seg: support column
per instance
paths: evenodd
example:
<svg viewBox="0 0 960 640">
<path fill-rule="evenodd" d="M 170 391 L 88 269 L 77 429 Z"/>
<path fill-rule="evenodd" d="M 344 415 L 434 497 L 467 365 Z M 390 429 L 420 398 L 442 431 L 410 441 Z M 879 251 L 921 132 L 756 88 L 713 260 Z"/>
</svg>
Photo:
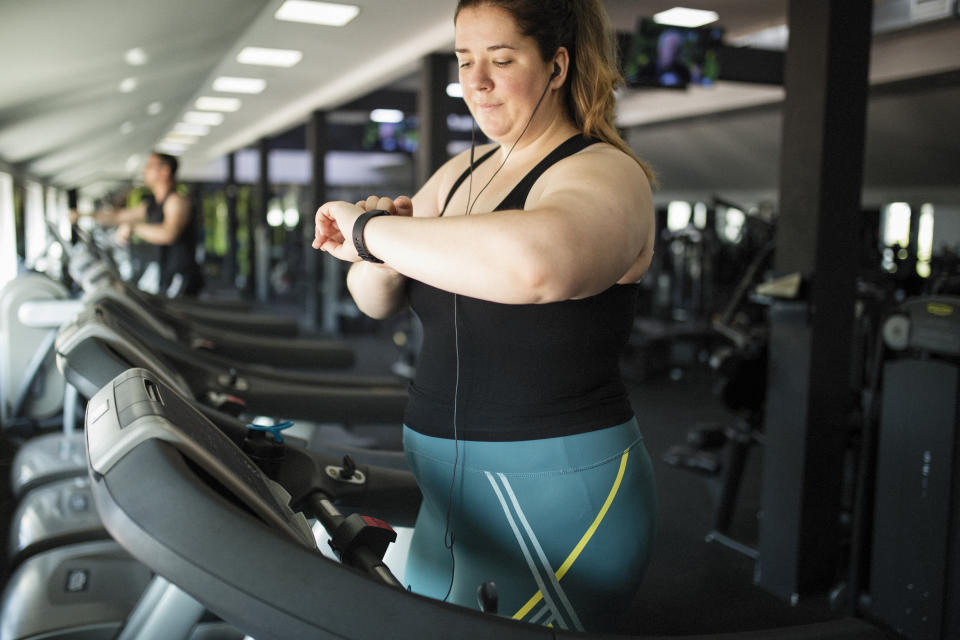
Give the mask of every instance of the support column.
<svg viewBox="0 0 960 640">
<path fill-rule="evenodd" d="M 417 101 L 419 121 L 419 138 L 417 154 L 417 184 L 422 185 L 448 159 L 447 146 L 450 140 L 447 117 L 451 112 L 449 99 L 446 93 L 446 87 L 449 81 L 449 68 L 451 55 L 434 53 L 423 57 L 420 78 L 420 89 Z"/>
<path fill-rule="evenodd" d="M 270 262 L 268 225 L 266 221 L 270 195 L 269 170 L 268 166 L 269 150 L 269 141 L 266 137 L 258 140 L 258 177 L 257 198 L 255 214 L 250 216 L 251 232 L 251 272 L 256 298 L 259 302 L 266 302 L 269 296 L 269 266 Z"/>
<path fill-rule="evenodd" d="M 13 177 L 14 205 L 14 214 L 16 233 L 16 241 L 17 253 L 20 258 L 25 259 L 26 253 L 26 202 L 27 196 L 25 184 L 22 177 L 14 172 Z"/>
<path fill-rule="evenodd" d="M 319 316 L 321 311 L 319 295 L 320 291 L 319 277 L 322 269 L 324 273 L 333 269 L 334 265 L 325 264 L 327 260 L 335 259 L 312 248 L 311 244 L 314 234 L 314 218 L 317 208 L 326 201 L 325 155 L 328 147 L 327 132 L 327 111 L 317 110 L 310 114 L 306 128 L 306 143 L 311 156 L 311 178 L 308 210 L 303 218 L 303 233 L 304 261 L 306 274 L 305 327 L 312 329 L 322 324 L 324 330 L 334 329 L 330 333 L 336 333 L 336 314 L 328 314 L 328 304 L 323 305 L 324 318 L 321 324 Z M 321 269 L 321 260 L 325 263 Z"/>
<path fill-rule="evenodd" d="M 916 270 L 918 261 L 919 237 L 919 222 L 921 213 L 922 203 L 917 201 L 909 202 L 910 210 L 910 219 L 909 234 L 907 252 L 908 257 L 903 266 L 908 270 L 908 274 L 901 274 L 904 278 L 908 277 L 915 281 L 916 277 Z M 910 293 L 919 293 L 917 290 Z"/>
<path fill-rule="evenodd" d="M 67 202 L 68 210 L 72 211 L 76 211 L 78 207 L 79 197 L 79 190 L 76 188 L 67 189 Z M 78 240 L 72 224 L 69 239 L 68 239 L 71 244 L 75 244 Z"/>
<path fill-rule="evenodd" d="M 227 238 L 226 252 L 223 258 L 223 278 L 229 288 L 235 287 L 237 271 L 237 240 L 238 218 L 238 186 L 236 182 L 236 152 L 231 152 L 226 157 L 226 166 L 227 172 L 225 188 L 225 194 L 227 214 L 226 234 Z"/>
<path fill-rule="evenodd" d="M 780 201 L 775 268 L 779 274 L 801 273 L 808 292 L 799 300 L 774 304 L 771 313 L 771 329 L 760 528 L 757 582 L 764 588 L 794 603 L 800 595 L 825 591 L 835 583 L 841 562 L 839 525 L 844 439 L 849 401 L 851 340 L 853 329 L 858 220 L 862 183 L 872 4 L 870 0 L 790 0 L 788 14 L 790 41 L 786 57 L 780 183 Z"/>
</svg>

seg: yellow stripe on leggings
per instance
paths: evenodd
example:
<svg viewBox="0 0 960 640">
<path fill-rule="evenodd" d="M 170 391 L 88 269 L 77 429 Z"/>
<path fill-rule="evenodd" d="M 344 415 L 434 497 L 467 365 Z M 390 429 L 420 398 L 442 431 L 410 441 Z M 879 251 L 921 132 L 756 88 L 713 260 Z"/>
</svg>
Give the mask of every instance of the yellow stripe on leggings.
<svg viewBox="0 0 960 640">
<path fill-rule="evenodd" d="M 593 535 L 606 514 L 616 495 L 623 478 L 629 453 L 629 449 L 622 454 L 619 470 L 613 485 L 604 503 L 593 522 L 560 567 L 554 574 L 559 581 L 564 576 L 581 553 Z M 542 598 L 542 593 L 538 591 L 511 617 L 520 621 Z"/>
</svg>

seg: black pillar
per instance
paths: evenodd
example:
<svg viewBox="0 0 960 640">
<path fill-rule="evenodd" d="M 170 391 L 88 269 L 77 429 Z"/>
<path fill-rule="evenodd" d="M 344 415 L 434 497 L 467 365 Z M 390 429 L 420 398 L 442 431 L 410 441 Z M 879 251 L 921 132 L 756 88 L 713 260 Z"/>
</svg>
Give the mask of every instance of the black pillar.
<svg viewBox="0 0 960 640">
<path fill-rule="evenodd" d="M 234 151 L 226 155 L 227 171 L 225 190 L 225 195 L 227 214 L 226 233 L 227 239 L 226 252 L 223 258 L 223 277 L 228 287 L 235 287 L 237 264 L 237 245 L 238 211 L 237 207 L 238 197 L 238 188 L 236 180 L 236 155 Z"/>
<path fill-rule="evenodd" d="M 14 217 L 15 221 L 17 252 L 21 258 L 26 258 L 26 199 L 27 195 L 24 181 L 18 174 L 14 173 L 13 177 Z"/>
<path fill-rule="evenodd" d="M 781 274 L 800 272 L 808 286 L 806 295 L 795 301 L 776 303 L 771 310 L 770 368 L 765 419 L 767 437 L 764 454 L 757 583 L 771 592 L 794 602 L 799 595 L 824 591 L 836 581 L 841 562 L 839 525 L 844 437 L 850 390 L 850 347 L 853 329 L 858 219 L 862 182 L 871 23 L 871 0 L 791 0 L 788 11 L 789 45 L 786 57 L 781 158 L 780 201 L 775 268 Z"/>
<path fill-rule="evenodd" d="M 916 278 L 916 271 L 918 260 L 919 238 L 919 225 L 922 203 L 918 202 L 910 202 L 910 219 L 909 234 L 907 252 L 907 258 L 903 266 L 909 270 L 909 275 L 911 279 Z M 907 273 L 902 275 L 907 278 Z"/>
<path fill-rule="evenodd" d="M 76 211 L 78 206 L 79 196 L 79 192 L 77 188 L 72 188 L 67 190 L 68 209 L 71 211 Z M 69 242 L 74 245 L 78 240 L 72 224 L 71 227 Z"/>
<path fill-rule="evenodd" d="M 269 293 L 269 247 L 267 241 L 267 214 L 269 205 L 270 191 L 268 160 L 269 156 L 269 141 L 266 137 L 258 140 L 258 175 L 256 209 L 250 217 L 251 235 L 251 272 L 255 295 L 258 301 L 266 303 Z"/>
<path fill-rule="evenodd" d="M 305 309 L 305 325 L 309 328 L 317 328 L 320 311 L 319 296 L 319 274 L 321 270 L 320 253 L 311 246 L 314 235 L 314 219 L 317 208 L 326 201 L 325 155 L 328 147 L 327 132 L 327 115 L 325 111 L 318 110 L 311 113 L 308 120 L 306 130 L 306 143 L 311 155 L 311 176 L 309 202 L 307 214 L 302 220 L 303 226 L 303 245 L 305 253 L 306 288 Z"/>
<path fill-rule="evenodd" d="M 446 87 L 449 81 L 449 69 L 451 58 L 449 54 L 432 53 L 423 58 L 420 79 L 420 89 L 417 101 L 419 121 L 419 135 L 417 165 L 417 184 L 422 185 L 448 159 L 447 148 L 450 139 L 447 118 L 450 113 L 450 100 L 446 93 Z"/>
</svg>

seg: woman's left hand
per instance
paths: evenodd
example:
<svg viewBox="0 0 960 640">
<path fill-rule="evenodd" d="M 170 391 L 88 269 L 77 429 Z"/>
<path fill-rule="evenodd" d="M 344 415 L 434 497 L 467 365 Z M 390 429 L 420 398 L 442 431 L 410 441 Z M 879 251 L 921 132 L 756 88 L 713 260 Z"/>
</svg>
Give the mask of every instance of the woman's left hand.
<svg viewBox="0 0 960 640">
<path fill-rule="evenodd" d="M 359 206 L 343 201 L 332 201 L 324 204 L 318 209 L 315 218 L 315 238 L 312 244 L 313 248 L 324 251 L 339 259 L 350 262 L 356 262 L 360 261 L 352 240 L 352 231 L 355 221 L 365 210 Z"/>
</svg>

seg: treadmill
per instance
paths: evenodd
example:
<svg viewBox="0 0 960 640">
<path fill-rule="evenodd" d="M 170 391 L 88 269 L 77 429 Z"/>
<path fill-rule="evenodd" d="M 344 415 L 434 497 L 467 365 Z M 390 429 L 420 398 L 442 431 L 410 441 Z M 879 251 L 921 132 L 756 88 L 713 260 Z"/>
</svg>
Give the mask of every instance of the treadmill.
<svg viewBox="0 0 960 640">
<path fill-rule="evenodd" d="M 396 638 L 531 639 L 622 636 L 589 635 L 533 625 L 419 596 L 398 585 L 377 558 L 389 526 L 370 517 L 361 518 L 360 532 L 370 527 L 369 535 L 344 533 L 346 519 L 332 516 L 334 503 L 355 505 L 380 518 L 411 517 L 418 501 L 409 475 L 361 465 L 349 471 L 336 460 L 279 444 L 269 464 L 255 465 L 242 448 L 248 434 L 222 431 L 190 406 L 189 401 L 142 369 L 123 372 L 88 403 L 86 430 L 94 500 L 106 526 L 115 539 L 134 556 L 236 628 L 260 640 L 299 638 Z M 833 622 L 765 631 L 709 636 L 729 640 L 799 639 L 803 638 L 872 640 L 887 637 L 877 629 L 855 618 Z M 320 519 L 339 545 L 342 564 L 321 556 L 304 530 L 302 512 Z"/>
<path fill-rule="evenodd" d="M 85 257 L 83 273 L 71 268 L 71 274 L 86 292 L 109 284 L 145 306 L 172 319 L 183 321 L 202 321 L 208 325 L 243 332 L 250 332 L 262 335 L 293 337 L 299 334 L 299 325 L 295 319 L 286 318 L 272 314 L 251 312 L 247 305 L 230 302 L 223 303 L 203 300 L 182 298 L 175 302 L 165 296 L 147 293 L 123 279 L 111 255 L 97 244 L 92 234 L 74 225 L 75 232 L 81 243 Z M 68 244 L 55 232 L 56 239 L 62 244 Z M 238 307 L 242 310 L 239 314 Z"/>
<path fill-rule="evenodd" d="M 148 331 L 138 330 L 126 317 L 118 317 L 103 306 L 96 305 L 83 310 L 72 323 L 62 328 L 56 342 L 57 363 L 68 379 L 87 399 L 121 371 L 134 366 L 151 368 L 167 378 L 167 383 L 216 408 L 248 414 L 342 423 L 385 423 L 400 424 L 407 399 L 406 385 L 397 378 L 382 376 L 335 375 L 323 373 L 305 373 L 249 364 L 214 355 L 200 355 L 188 348 Z"/>
<path fill-rule="evenodd" d="M 81 300 L 86 306 L 100 305 L 126 317 L 134 324 L 172 341 L 177 341 L 197 351 L 233 357 L 249 363 L 263 363 L 289 367 L 304 366 L 323 368 L 349 368 L 355 364 L 355 354 L 348 345 L 338 340 L 288 337 L 267 334 L 260 328 L 242 320 L 251 317 L 248 313 L 229 313 L 229 319 L 207 319 L 187 318 L 154 305 L 147 305 L 124 290 L 114 286 L 101 286 L 86 293 Z"/>
</svg>

